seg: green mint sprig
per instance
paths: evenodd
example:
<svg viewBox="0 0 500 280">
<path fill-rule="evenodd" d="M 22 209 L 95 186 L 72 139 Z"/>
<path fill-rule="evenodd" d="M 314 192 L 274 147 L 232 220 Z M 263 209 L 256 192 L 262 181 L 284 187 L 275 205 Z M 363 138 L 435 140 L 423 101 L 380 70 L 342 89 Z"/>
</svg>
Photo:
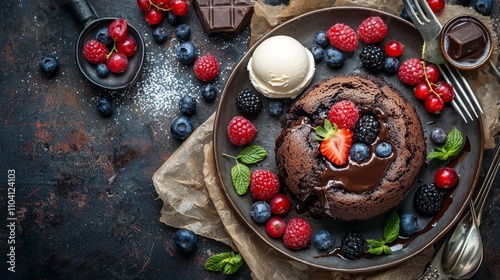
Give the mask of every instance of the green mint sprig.
<svg viewBox="0 0 500 280">
<path fill-rule="evenodd" d="M 242 150 L 238 156 L 233 156 L 223 153 L 223 157 L 224 156 L 235 159 L 236 165 L 231 168 L 231 172 L 232 182 L 235 188 L 238 195 L 244 195 L 247 191 L 250 184 L 250 170 L 246 164 L 253 164 L 257 163 L 261 161 L 267 156 L 267 152 L 261 147 L 257 145 L 249 145 Z"/>
<path fill-rule="evenodd" d="M 243 258 L 240 254 L 236 254 L 233 252 L 229 252 L 225 253 L 220 253 L 212 256 L 207 259 L 205 265 L 204 264 L 205 269 L 212 271 L 221 271 L 225 274 L 229 275 L 235 273 L 241 266 L 243 262 Z"/>
<path fill-rule="evenodd" d="M 399 234 L 399 228 L 400 222 L 398 214 L 394 211 L 386 222 L 381 240 L 371 239 L 366 239 L 369 247 L 368 252 L 374 255 L 380 255 L 384 254 L 391 255 L 392 251 L 388 245 L 385 245 L 391 243 L 398 238 Z"/>
<path fill-rule="evenodd" d="M 444 146 L 440 147 L 435 147 L 435 151 L 431 152 L 427 155 L 427 160 L 439 159 L 444 161 L 451 157 L 458 155 L 462 148 L 463 144 L 463 137 L 460 131 L 455 127 L 449 132 L 446 142 L 445 142 Z"/>
</svg>

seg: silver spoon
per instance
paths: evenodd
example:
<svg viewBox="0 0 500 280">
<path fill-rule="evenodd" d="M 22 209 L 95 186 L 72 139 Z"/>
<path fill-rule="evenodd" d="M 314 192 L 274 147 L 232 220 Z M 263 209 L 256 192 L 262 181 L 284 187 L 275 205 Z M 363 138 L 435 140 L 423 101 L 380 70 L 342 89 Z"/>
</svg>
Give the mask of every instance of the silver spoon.
<svg viewBox="0 0 500 280">
<path fill-rule="evenodd" d="M 457 279 L 467 279 L 476 273 L 480 266 L 483 258 L 483 246 L 481 236 L 479 231 L 479 227 L 481 220 L 481 215 L 485 202 L 487 196 L 500 166 L 499 162 L 500 158 L 500 145 L 497 145 L 495 150 L 493 159 L 482 186 L 477 197 L 477 202 L 471 200 L 470 205 L 470 210 L 458 223 L 454 231 L 445 242 L 443 251 L 442 264 L 443 271 L 451 277 Z M 479 209 L 476 216 L 475 206 Z"/>
<path fill-rule="evenodd" d="M 476 273 L 480 266 L 483 257 L 482 246 L 478 228 L 481 221 L 481 215 L 487 197 L 500 166 L 500 142 L 496 146 L 493 159 L 480 189 L 479 190 L 475 201 L 471 200 L 470 205 L 471 210 L 458 222 L 454 231 L 444 242 L 440 247 L 436 254 L 424 273 L 418 280 L 445 280 L 451 277 L 458 279 L 468 279 Z M 469 238 L 475 239 L 475 242 L 466 240 Z M 474 229 L 474 234 L 470 234 L 473 227 Z M 447 247 L 446 254 L 443 250 Z M 477 251 L 481 255 L 475 255 Z M 475 211 L 478 208 L 477 216 Z M 443 269 L 446 265 L 447 270 Z"/>
</svg>

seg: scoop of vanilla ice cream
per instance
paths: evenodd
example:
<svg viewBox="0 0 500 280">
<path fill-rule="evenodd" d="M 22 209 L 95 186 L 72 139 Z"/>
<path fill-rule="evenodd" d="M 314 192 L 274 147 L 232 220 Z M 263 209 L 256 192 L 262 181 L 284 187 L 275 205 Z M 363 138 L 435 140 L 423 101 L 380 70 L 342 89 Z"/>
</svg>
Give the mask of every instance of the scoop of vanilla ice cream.
<svg viewBox="0 0 500 280">
<path fill-rule="evenodd" d="M 254 50 L 253 54 L 248 63 L 247 67 L 252 85 L 265 96 L 271 98 L 296 98 L 311 81 L 315 72 L 315 61 L 310 51 L 305 48 L 302 44 L 292 37 L 281 35 L 268 38 L 264 41 Z"/>
</svg>

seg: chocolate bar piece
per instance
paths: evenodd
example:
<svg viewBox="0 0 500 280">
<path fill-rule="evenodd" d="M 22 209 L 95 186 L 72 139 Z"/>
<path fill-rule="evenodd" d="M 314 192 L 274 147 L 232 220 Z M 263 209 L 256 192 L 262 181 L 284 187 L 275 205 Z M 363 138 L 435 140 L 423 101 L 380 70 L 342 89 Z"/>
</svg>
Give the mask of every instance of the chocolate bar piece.
<svg viewBox="0 0 500 280">
<path fill-rule="evenodd" d="M 242 31 L 250 22 L 253 11 L 253 3 L 249 0 L 194 0 L 195 9 L 206 33 L 210 34 L 215 33 L 228 33 L 225 35 L 235 35 Z"/>
<path fill-rule="evenodd" d="M 448 53 L 453 60 L 462 61 L 469 58 L 478 58 L 484 53 L 486 45 L 486 39 L 482 29 L 478 26 L 472 22 L 467 22 L 453 28 L 448 32 L 449 42 Z"/>
</svg>

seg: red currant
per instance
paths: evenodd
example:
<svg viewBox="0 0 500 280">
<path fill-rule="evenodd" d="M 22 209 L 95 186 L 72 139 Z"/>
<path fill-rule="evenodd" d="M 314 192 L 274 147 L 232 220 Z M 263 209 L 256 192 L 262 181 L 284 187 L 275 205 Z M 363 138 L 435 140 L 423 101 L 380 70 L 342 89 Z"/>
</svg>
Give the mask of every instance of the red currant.
<svg viewBox="0 0 500 280">
<path fill-rule="evenodd" d="M 445 0 L 426 0 L 427 3 L 431 9 L 434 13 L 438 13 L 445 9 Z"/>
<path fill-rule="evenodd" d="M 426 100 L 431 93 L 431 92 L 430 88 L 428 84 L 424 82 L 420 82 L 422 83 L 417 84 L 414 89 L 414 93 L 417 98 L 421 100 Z"/>
<path fill-rule="evenodd" d="M 286 228 L 286 224 L 282 217 L 272 217 L 267 221 L 266 226 L 266 232 L 267 232 L 269 236 L 276 238 L 282 237 L 284 233 Z"/>
<path fill-rule="evenodd" d="M 390 40 L 386 45 L 385 47 L 385 51 L 388 56 L 393 57 L 398 57 L 403 53 L 404 49 L 404 45 L 398 41 L 394 40 Z"/>
<path fill-rule="evenodd" d="M 186 0 L 171 0 L 170 4 L 172 13 L 178 16 L 182 16 L 186 15 L 189 9 L 189 2 Z"/>
<path fill-rule="evenodd" d="M 430 63 L 426 63 L 425 70 L 425 74 L 427 75 L 422 76 L 422 82 L 423 80 L 425 83 L 426 76 L 429 83 L 434 83 L 439 79 L 440 75 L 439 70 L 435 64 Z"/>
<path fill-rule="evenodd" d="M 126 20 L 122 19 L 116 19 L 109 24 L 108 29 L 108 33 L 111 38 L 116 41 L 120 41 L 126 38 L 128 30 Z"/>
<path fill-rule="evenodd" d="M 107 65 L 110 71 L 114 73 L 123 73 L 126 69 L 128 65 L 128 60 L 126 55 L 122 53 L 118 52 L 113 52 L 110 56 L 107 61 Z"/>
<path fill-rule="evenodd" d="M 163 18 L 163 15 L 161 11 L 154 7 L 151 7 L 151 9 L 145 12 L 145 19 L 148 24 L 152 25 L 156 25 L 160 23 Z"/>
<path fill-rule="evenodd" d="M 425 107 L 427 111 L 431 113 L 438 114 L 444 109 L 444 104 L 443 100 L 434 94 L 431 94 L 426 98 L 425 103 Z"/>
<path fill-rule="evenodd" d="M 285 214 L 290 208 L 290 201 L 286 195 L 280 194 L 276 194 L 275 196 L 271 198 L 270 202 L 271 212 L 275 214 L 280 215 Z"/>
<path fill-rule="evenodd" d="M 454 96 L 454 91 L 452 85 L 449 84 L 449 83 L 442 81 L 438 81 L 433 87 L 433 89 L 445 103 L 450 102 L 453 100 Z"/>
<path fill-rule="evenodd" d="M 448 189 L 453 187 L 457 185 L 459 180 L 458 174 L 457 173 L 453 168 L 449 167 L 443 167 L 439 169 L 438 169 L 434 176 L 434 180 L 436 185 L 441 188 L 444 189 Z"/>
<path fill-rule="evenodd" d="M 170 0 L 151 0 L 151 2 L 157 6 L 162 9 L 168 9 L 166 10 L 170 9 Z"/>
<path fill-rule="evenodd" d="M 126 37 L 125 39 L 118 42 L 117 43 L 116 47 L 118 51 L 124 54 L 128 57 L 131 57 L 135 52 L 137 48 L 137 46 L 136 42 L 133 38 L 129 37 Z"/>
<path fill-rule="evenodd" d="M 147 11 L 149 8 L 150 4 L 149 0 L 137 0 L 137 4 L 139 8 L 143 11 Z"/>
</svg>

